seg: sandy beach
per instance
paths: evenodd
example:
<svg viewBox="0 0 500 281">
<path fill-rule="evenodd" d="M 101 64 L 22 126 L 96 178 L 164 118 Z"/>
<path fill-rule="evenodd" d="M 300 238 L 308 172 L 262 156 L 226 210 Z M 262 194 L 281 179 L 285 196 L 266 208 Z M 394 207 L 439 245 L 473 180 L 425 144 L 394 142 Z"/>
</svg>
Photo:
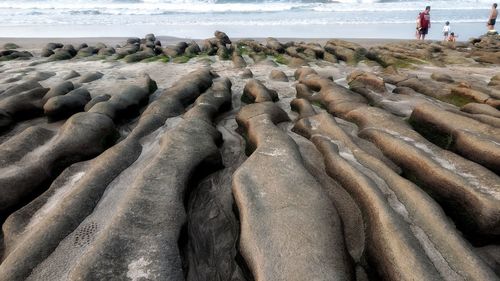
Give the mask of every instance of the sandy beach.
<svg viewBox="0 0 500 281">
<path fill-rule="evenodd" d="M 0 38 L 0 170 L 0 281 L 35 280 L 422 280 L 498 280 L 500 275 L 500 92 L 500 36 L 492 34 L 457 43 L 395 39 L 257 38 L 229 38 L 225 32 L 216 32 L 209 37 L 192 39 L 146 35 L 140 38 L 118 37 Z"/>
<path fill-rule="evenodd" d="M 186 37 L 190 39 L 200 39 L 210 37 L 214 30 L 224 30 L 234 38 L 257 38 L 264 37 L 301 38 L 310 40 L 320 38 L 346 38 L 356 40 L 361 40 L 365 38 L 382 40 L 387 39 L 396 39 L 409 40 L 414 39 L 415 23 L 380 23 L 360 24 L 356 23 L 342 24 L 278 25 L 258 25 L 254 26 L 242 24 L 196 25 L 186 25 L 180 24 L 162 25 L 161 23 L 141 24 L 136 23 L 123 26 L 114 26 L 87 24 L 83 25 L 75 24 L 70 26 L 66 25 L 47 25 L 40 26 L 28 25 L 16 26 L 8 25 L 0 26 L 1 37 L 9 38 L 16 37 L 32 38 L 41 37 L 49 38 L 54 37 L 64 38 L 79 37 L 131 37 L 152 32 L 159 35 L 165 34 L 176 37 Z M 486 32 L 485 23 L 474 22 L 470 23 L 453 23 L 453 30 L 458 36 L 458 41 L 466 41 L 473 37 L 478 37 Z M 441 40 L 444 21 L 434 22 L 427 39 L 436 40 Z M 74 31 L 68 34 L 68 29 Z"/>
</svg>

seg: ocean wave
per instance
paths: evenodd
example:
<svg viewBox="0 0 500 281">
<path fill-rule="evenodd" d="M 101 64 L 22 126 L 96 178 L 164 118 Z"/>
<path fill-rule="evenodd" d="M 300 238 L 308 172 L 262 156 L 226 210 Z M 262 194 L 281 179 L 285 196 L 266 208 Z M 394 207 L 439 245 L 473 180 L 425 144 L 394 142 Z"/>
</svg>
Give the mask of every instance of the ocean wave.
<svg viewBox="0 0 500 281">
<path fill-rule="evenodd" d="M 72 10 L 67 12 L 69 13 L 67 14 L 74 15 L 99 15 L 104 14 L 100 11 L 98 10 Z M 106 14 L 108 13 L 103 13 Z"/>
<path fill-rule="evenodd" d="M 189 2 L 181 4 L 168 4 L 154 5 L 152 2 L 148 4 L 141 4 L 136 6 L 126 5 L 107 5 L 109 6 L 90 5 L 93 3 L 83 3 L 77 2 L 78 5 L 60 5 L 56 7 L 49 5 L 43 6 L 7 6 L 4 2 L 0 2 L 0 15 L 19 14 L 23 13 L 28 16 L 36 14 L 33 13 L 54 13 L 69 14 L 102 15 L 106 14 L 113 15 L 154 15 L 184 13 L 202 14 L 211 13 L 280 13 L 289 11 L 300 12 L 304 11 L 306 12 L 311 11 L 320 13 L 343 12 L 364 12 L 417 11 L 421 10 L 425 4 L 418 2 L 380 3 L 355 5 L 343 3 L 317 3 L 289 2 L 271 2 L 264 4 L 237 3 L 217 4 L 200 3 L 196 4 Z M 447 10 L 485 10 L 490 7 L 467 2 L 460 5 L 457 4 L 451 5 L 447 2 L 441 1 L 439 2 L 434 2 L 432 8 L 432 12 Z"/>
<path fill-rule="evenodd" d="M 491 4 L 491 0 L 442 0 L 429 2 L 425 2 L 417 0 L 34 0 L 22 1 L 4 0 L 0 2 L 0 8 L 10 8 L 27 9 L 51 7 L 56 9 L 61 8 L 90 8 L 88 7 L 114 8 L 118 7 L 125 8 L 160 7 L 175 5 L 205 4 L 216 5 L 232 4 L 251 5 L 270 5 L 274 4 L 293 5 L 338 4 L 365 5 L 391 3 L 389 4 L 400 3 L 402 4 L 413 3 L 423 6 L 428 3 L 444 3 L 449 6 L 462 5 L 464 4 L 470 6 L 485 4 Z"/>
</svg>

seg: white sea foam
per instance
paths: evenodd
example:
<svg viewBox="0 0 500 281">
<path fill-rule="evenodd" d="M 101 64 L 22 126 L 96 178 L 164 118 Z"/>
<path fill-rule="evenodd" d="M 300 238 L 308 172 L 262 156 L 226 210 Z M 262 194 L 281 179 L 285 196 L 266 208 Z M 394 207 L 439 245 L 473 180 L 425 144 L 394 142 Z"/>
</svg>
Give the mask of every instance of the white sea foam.
<svg viewBox="0 0 500 281">
<path fill-rule="evenodd" d="M 0 2 L 0 26 L 8 29 L 0 31 L 0 36 L 13 36 L 20 37 L 33 36 L 29 27 L 37 26 L 37 36 L 61 36 L 49 31 L 51 26 L 72 28 L 72 36 L 103 36 L 95 32 L 77 32 L 85 27 L 99 25 L 103 31 L 106 27 L 129 26 L 159 26 L 166 32 L 156 35 L 167 35 L 187 37 L 194 37 L 196 32 L 176 34 L 179 25 L 190 27 L 200 27 L 213 26 L 217 29 L 232 27 L 282 27 L 278 32 L 282 36 L 289 36 L 286 31 L 292 30 L 292 36 L 309 37 L 303 32 L 299 33 L 294 29 L 314 25 L 323 25 L 322 29 L 331 31 L 331 36 L 341 36 L 356 37 L 355 34 L 344 35 L 335 31 L 335 26 L 341 24 L 364 25 L 359 31 L 371 29 L 370 25 L 386 24 L 399 25 L 413 25 L 417 14 L 427 3 L 415 0 L 289 0 L 141 0 L 38 0 L 20 1 L 6 0 Z M 432 2 L 431 18 L 434 24 L 449 21 L 454 25 L 460 23 L 484 23 L 491 5 L 490 0 L 440 0 Z M 379 28 L 381 34 L 375 37 L 392 38 L 391 29 Z M 250 36 L 270 37 L 269 28 L 262 28 L 260 33 Z M 130 36 L 126 31 L 117 32 L 113 29 L 113 36 Z M 460 31 L 461 39 L 474 34 Z M 368 31 L 360 36 L 367 37 L 374 32 Z M 75 24 L 83 28 L 75 30 Z M 432 34 L 433 29 L 430 34 L 430 38 L 437 35 Z M 16 27 L 25 27 L 11 31 Z M 414 36 L 410 31 L 407 36 Z"/>
</svg>

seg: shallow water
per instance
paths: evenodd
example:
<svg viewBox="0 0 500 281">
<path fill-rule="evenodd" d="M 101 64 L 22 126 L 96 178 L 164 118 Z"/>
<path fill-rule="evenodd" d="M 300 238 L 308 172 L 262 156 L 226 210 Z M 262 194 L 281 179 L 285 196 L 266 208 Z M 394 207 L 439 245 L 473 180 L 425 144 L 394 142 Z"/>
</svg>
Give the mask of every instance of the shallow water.
<svg viewBox="0 0 500 281">
<path fill-rule="evenodd" d="M 205 38 L 211 35 L 215 29 L 223 29 L 232 37 L 310 37 L 379 38 L 410 38 L 414 37 L 415 18 L 428 2 L 415 1 L 373 0 L 351 0 L 329 1 L 319 0 L 287 1 L 272 0 L 256 1 L 234 0 L 147 0 L 139 1 L 119 0 L 115 1 L 97 0 L 84 1 L 52 0 L 12 1 L 0 1 L 0 36 L 9 37 L 74 37 L 103 36 L 138 36 L 151 32 L 161 35 L 195 38 Z M 465 40 L 472 36 L 478 36 L 486 31 L 485 23 L 489 12 L 491 0 L 472 0 L 450 1 L 442 0 L 429 2 L 432 6 L 431 19 L 434 25 L 429 34 L 430 39 L 441 39 L 442 24 L 446 21 L 450 21 L 452 30 Z M 70 29 L 72 34 L 67 34 Z"/>
</svg>

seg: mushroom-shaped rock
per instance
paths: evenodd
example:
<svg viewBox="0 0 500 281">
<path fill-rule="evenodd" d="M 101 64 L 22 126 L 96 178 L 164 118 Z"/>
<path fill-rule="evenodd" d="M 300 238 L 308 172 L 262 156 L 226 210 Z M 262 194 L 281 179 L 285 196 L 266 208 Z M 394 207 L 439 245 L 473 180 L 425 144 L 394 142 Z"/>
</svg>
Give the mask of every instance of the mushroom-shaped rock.
<svg viewBox="0 0 500 281">
<path fill-rule="evenodd" d="M 49 57 L 49 60 L 57 61 L 60 60 L 68 60 L 72 58 L 73 56 L 68 50 L 58 49 L 59 50 L 55 50 L 53 54 Z"/>
<path fill-rule="evenodd" d="M 227 37 L 226 33 L 220 31 L 216 31 L 215 30 L 214 35 L 218 40 L 220 43 L 226 45 L 226 44 L 230 44 L 232 43 L 228 36 Z"/>
<path fill-rule="evenodd" d="M 154 34 L 146 34 L 145 36 L 145 40 L 147 41 L 154 42 L 156 41 L 156 38 Z"/>
<path fill-rule="evenodd" d="M 201 51 L 201 50 L 199 46 L 195 41 L 191 41 L 189 45 L 185 48 L 185 54 L 188 56 L 194 56 L 198 55 Z"/>
<path fill-rule="evenodd" d="M 243 93 L 241 97 L 241 100 L 246 103 L 257 103 L 267 101 L 276 101 L 279 99 L 276 91 L 267 88 L 259 81 L 255 79 L 250 79 L 246 84 L 244 88 Z"/>
<path fill-rule="evenodd" d="M 45 47 L 46 49 L 50 50 L 54 50 L 60 48 L 62 48 L 64 45 L 61 43 L 54 43 L 50 42 L 52 43 L 47 43 Z"/>
<path fill-rule="evenodd" d="M 152 49 L 146 49 L 148 50 L 141 51 L 125 56 L 124 60 L 128 63 L 137 62 L 138 62 L 145 59 L 151 58 L 155 56 L 155 54 Z"/>
<path fill-rule="evenodd" d="M 129 37 L 126 41 L 127 44 L 140 44 L 141 41 L 140 38 L 134 37 L 130 38 Z"/>
<path fill-rule="evenodd" d="M 92 56 L 93 54 L 97 53 L 98 50 L 94 48 L 89 46 L 90 47 L 83 48 L 78 50 L 76 57 L 81 58 Z"/>
<path fill-rule="evenodd" d="M 283 46 L 277 39 L 270 37 L 266 39 L 266 46 L 270 49 L 278 53 L 284 53 L 285 51 L 284 47 Z"/>
<path fill-rule="evenodd" d="M 67 44 L 61 49 L 68 52 L 72 57 L 76 55 L 77 53 L 77 52 L 73 45 L 71 44 Z"/>
</svg>

